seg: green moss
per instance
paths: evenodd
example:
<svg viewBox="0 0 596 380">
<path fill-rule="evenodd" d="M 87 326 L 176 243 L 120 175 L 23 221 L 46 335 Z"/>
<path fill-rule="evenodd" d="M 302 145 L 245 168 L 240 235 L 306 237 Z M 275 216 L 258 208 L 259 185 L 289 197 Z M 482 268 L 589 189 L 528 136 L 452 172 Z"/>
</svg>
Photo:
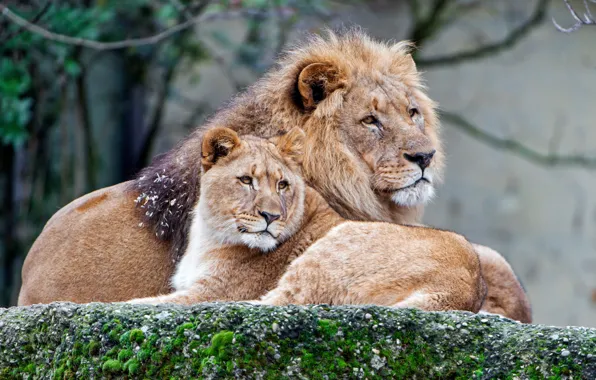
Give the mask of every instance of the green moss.
<svg viewBox="0 0 596 380">
<path fill-rule="evenodd" d="M 176 331 L 178 335 L 183 335 L 184 331 L 188 329 L 192 329 L 195 327 L 193 323 L 188 322 L 179 326 Z"/>
<path fill-rule="evenodd" d="M 54 371 L 53 379 L 57 380 L 60 379 L 60 380 L 64 378 L 65 369 L 64 366 L 59 366 L 61 367 L 57 368 L 55 372 Z"/>
<path fill-rule="evenodd" d="M 232 342 L 235 334 L 231 331 L 222 331 L 212 336 L 211 345 L 205 352 L 208 356 L 215 356 L 219 360 L 223 360 L 227 355 L 229 346 Z"/>
<path fill-rule="evenodd" d="M 77 341 L 77 342 L 74 343 L 73 349 L 73 353 L 74 355 L 78 355 L 82 354 L 83 349 L 83 345 L 82 343 Z"/>
<path fill-rule="evenodd" d="M 224 305 L 200 305 L 190 308 L 167 308 L 168 320 L 152 317 L 164 311 L 118 307 L 118 318 L 113 318 L 112 305 L 50 306 L 37 307 L 30 320 L 11 309 L 0 313 L 0 320 L 5 323 L 0 336 L 0 347 L 9 347 L 15 334 L 5 329 L 14 325 L 18 335 L 24 328 L 26 333 L 16 348 L 4 350 L 0 358 L 0 379 L 30 377 L 83 378 L 120 377 L 149 378 L 211 378 L 256 377 L 267 379 L 304 377 L 316 379 L 325 374 L 330 379 L 355 378 L 439 378 L 458 379 L 481 378 L 595 378 L 596 359 L 588 359 L 586 354 L 596 352 L 596 330 L 585 331 L 516 324 L 490 317 L 479 317 L 462 313 L 424 313 L 416 311 L 361 307 L 309 307 L 259 308 L 236 304 Z M 39 319 L 56 322 L 43 334 L 38 331 Z M 142 325 L 160 333 L 141 335 L 136 327 Z M 66 323 L 60 322 L 61 307 L 71 311 Z M 57 316 L 47 317 L 57 309 Z M 555 332 L 562 338 L 551 338 Z"/>
<path fill-rule="evenodd" d="M 151 358 L 152 362 L 156 363 L 160 363 L 163 361 L 164 357 L 164 353 L 158 351 L 151 353 Z"/>
<path fill-rule="evenodd" d="M 117 357 L 119 351 L 119 347 L 117 346 L 112 348 L 105 353 L 104 359 L 115 358 Z"/>
<path fill-rule="evenodd" d="M 121 329 L 117 328 L 112 330 L 111 330 L 108 335 L 108 336 L 110 340 L 111 341 L 115 343 L 119 341 Z"/>
<path fill-rule="evenodd" d="M 132 350 L 128 349 L 125 349 L 119 352 L 117 357 L 119 361 L 124 362 L 125 362 L 133 356 L 133 354 Z"/>
<path fill-rule="evenodd" d="M 142 362 L 143 362 L 147 360 L 151 357 L 151 351 L 148 349 L 140 349 L 137 354 L 137 359 Z"/>
<path fill-rule="evenodd" d="M 36 365 L 33 363 L 29 363 L 28 366 L 27 364 L 23 370 L 23 372 L 25 372 L 31 374 L 35 374 L 36 369 Z"/>
<path fill-rule="evenodd" d="M 328 319 L 320 319 L 318 322 L 319 327 L 323 333 L 324 334 L 328 336 L 332 336 L 336 335 L 338 331 L 338 327 L 336 322 Z"/>
<path fill-rule="evenodd" d="M 128 331 L 119 336 L 119 343 L 122 345 L 126 345 L 130 340 L 130 331 Z"/>
<path fill-rule="evenodd" d="M 129 331 L 129 338 L 130 342 L 139 344 L 143 342 L 145 339 L 145 335 L 143 331 L 139 329 L 134 329 Z"/>
<path fill-rule="evenodd" d="M 95 341 L 90 341 L 87 347 L 87 351 L 90 356 L 96 356 L 99 354 L 101 346 L 99 342 Z"/>
<path fill-rule="evenodd" d="M 141 367 L 141 365 L 138 360 L 132 358 L 126 362 L 123 367 L 123 371 L 128 371 L 129 374 L 132 375 L 138 374 Z"/>
<path fill-rule="evenodd" d="M 106 373 L 116 373 L 122 371 L 122 363 L 118 360 L 107 360 L 102 366 L 102 371 Z"/>
</svg>

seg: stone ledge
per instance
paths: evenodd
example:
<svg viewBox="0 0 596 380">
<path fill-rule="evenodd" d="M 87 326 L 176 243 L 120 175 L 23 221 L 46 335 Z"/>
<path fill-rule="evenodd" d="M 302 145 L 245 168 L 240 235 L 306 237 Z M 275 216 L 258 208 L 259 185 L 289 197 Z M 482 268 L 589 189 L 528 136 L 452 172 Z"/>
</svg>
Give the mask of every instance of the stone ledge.
<svg viewBox="0 0 596 380">
<path fill-rule="evenodd" d="M 183 307 L 170 305 L 154 306 L 97 303 L 85 305 L 56 303 L 22 308 L 0 309 L 0 378 L 82 378 L 113 377 L 186 378 L 191 377 L 214 378 L 230 377 L 245 378 L 413 378 L 538 378 L 551 377 L 596 378 L 596 328 L 561 328 L 536 325 L 523 325 L 500 317 L 459 312 L 435 313 L 374 307 L 324 306 L 259 307 L 240 303 L 217 303 Z"/>
</svg>

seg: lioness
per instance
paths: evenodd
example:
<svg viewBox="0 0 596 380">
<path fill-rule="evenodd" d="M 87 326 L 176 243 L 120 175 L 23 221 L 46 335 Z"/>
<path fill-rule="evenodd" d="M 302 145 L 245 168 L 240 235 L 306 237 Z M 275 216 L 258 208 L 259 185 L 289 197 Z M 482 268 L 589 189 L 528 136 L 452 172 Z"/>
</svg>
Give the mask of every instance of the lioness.
<svg viewBox="0 0 596 380">
<path fill-rule="evenodd" d="M 333 211 L 321 196 L 305 185 L 298 171 L 305 132 L 296 127 L 286 135 L 268 140 L 246 136 L 241 139 L 232 129 L 216 128 L 206 132 L 202 145 L 201 193 L 193 213 L 188 247 L 173 278 L 175 292 L 168 295 L 133 300 L 132 303 L 192 303 L 220 300 L 236 301 L 256 299 L 271 290 L 259 303 L 272 305 L 324 303 L 333 304 L 373 304 L 400 307 L 414 307 L 426 310 L 465 310 L 476 312 L 480 309 L 486 290 L 477 255 L 471 245 L 462 237 L 453 233 L 421 227 L 408 227 L 389 223 L 348 221 Z M 278 281 L 291 262 L 290 268 L 275 288 Z"/>
<path fill-rule="evenodd" d="M 439 125 L 434 104 L 424 92 L 420 76 L 409 53 L 410 45 L 404 42 L 389 44 L 372 40 L 357 29 L 340 35 L 314 36 L 287 53 L 268 74 L 215 115 L 209 122 L 164 156 L 158 158 L 134 180 L 96 191 L 70 203 L 52 217 L 30 250 L 22 270 L 23 283 L 19 296 L 19 305 L 66 300 L 77 302 L 118 301 L 164 293 L 170 290 L 169 280 L 187 243 L 191 211 L 199 193 L 200 142 L 205 131 L 219 125 L 239 126 L 238 132 L 268 138 L 300 125 L 306 133 L 307 149 L 304 160 L 304 177 L 342 217 L 354 220 L 388 221 L 411 224 L 419 223 L 425 202 L 429 200 L 442 174 L 444 155 L 438 136 Z M 489 294 L 506 316 L 530 318 L 530 309 L 524 292 L 512 271 L 495 251 L 485 250 L 490 253 L 481 259 L 497 263 L 498 270 L 488 276 Z"/>
</svg>

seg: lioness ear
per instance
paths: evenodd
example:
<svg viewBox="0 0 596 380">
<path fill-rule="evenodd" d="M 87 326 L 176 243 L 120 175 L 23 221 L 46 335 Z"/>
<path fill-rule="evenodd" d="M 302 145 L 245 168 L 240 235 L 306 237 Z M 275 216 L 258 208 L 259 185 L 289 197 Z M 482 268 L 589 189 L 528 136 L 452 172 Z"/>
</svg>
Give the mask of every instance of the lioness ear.
<svg viewBox="0 0 596 380">
<path fill-rule="evenodd" d="M 202 158 L 201 162 L 202 166 L 205 171 L 212 167 L 219 159 L 228 155 L 232 150 L 240 145 L 240 140 L 236 132 L 228 128 L 222 127 L 216 127 L 218 128 L 211 129 L 206 132 L 203 138 L 202 145 Z"/>
<path fill-rule="evenodd" d="M 304 68 L 299 75 L 297 85 L 302 101 L 303 105 L 306 110 L 312 110 L 316 108 L 317 104 L 329 96 L 333 92 L 339 88 L 343 87 L 345 83 L 345 79 L 336 66 L 326 63 L 312 63 Z"/>
<path fill-rule="evenodd" d="M 407 54 L 405 58 L 405 61 L 408 66 L 409 69 L 413 72 L 417 72 L 416 64 L 411 54 Z"/>
<path fill-rule="evenodd" d="M 290 159 L 299 164 L 302 162 L 302 157 L 304 148 L 304 144 L 306 135 L 302 129 L 298 127 L 293 127 L 290 131 L 283 135 L 272 138 L 271 140 L 276 146 L 282 155 L 283 156 Z"/>
</svg>

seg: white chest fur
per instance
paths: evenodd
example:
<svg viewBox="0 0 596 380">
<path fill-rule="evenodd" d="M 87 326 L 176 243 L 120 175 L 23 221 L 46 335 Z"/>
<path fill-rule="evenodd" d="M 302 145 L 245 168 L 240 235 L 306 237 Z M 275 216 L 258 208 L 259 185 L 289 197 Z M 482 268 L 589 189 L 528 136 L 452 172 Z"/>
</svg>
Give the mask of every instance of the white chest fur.
<svg viewBox="0 0 596 380">
<path fill-rule="evenodd" d="M 210 275 L 212 262 L 208 257 L 208 252 L 216 246 L 211 228 L 206 223 L 201 209 L 202 205 L 200 200 L 193 213 L 189 236 L 189 242 L 185 253 L 178 264 L 171 281 L 173 288 L 178 291 L 189 289 L 199 278 Z"/>
</svg>

